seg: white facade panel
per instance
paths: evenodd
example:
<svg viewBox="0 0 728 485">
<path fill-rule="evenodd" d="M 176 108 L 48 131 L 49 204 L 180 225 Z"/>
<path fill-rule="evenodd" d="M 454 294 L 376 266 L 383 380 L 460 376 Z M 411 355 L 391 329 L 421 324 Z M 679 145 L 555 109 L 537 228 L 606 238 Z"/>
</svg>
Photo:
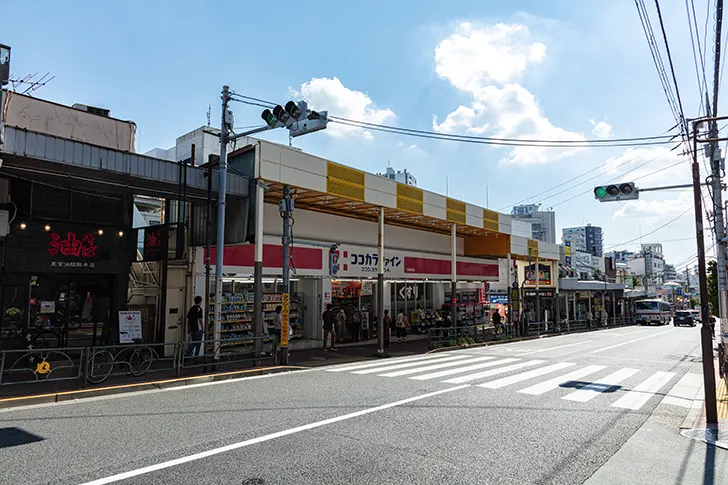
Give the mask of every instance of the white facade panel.
<svg viewBox="0 0 728 485">
<path fill-rule="evenodd" d="M 423 200 L 424 204 L 423 211 L 426 216 L 438 218 L 442 220 L 446 220 L 446 197 L 433 193 L 425 191 L 423 195 Z"/>
<path fill-rule="evenodd" d="M 379 176 L 367 173 L 365 179 L 365 202 L 384 207 L 396 208 L 396 202 L 397 184 L 395 181 Z"/>
<path fill-rule="evenodd" d="M 512 226 L 512 217 L 508 215 L 502 214 L 499 213 L 499 232 L 506 234 L 511 234 Z"/>
<path fill-rule="evenodd" d="M 531 223 L 526 221 L 520 220 L 513 220 L 511 224 L 511 231 L 510 233 L 514 236 L 530 239 L 532 235 L 532 230 Z"/>
<path fill-rule="evenodd" d="M 528 255 L 528 238 L 521 237 L 517 236 L 511 236 L 510 241 L 511 239 L 511 254 L 516 255 Z"/>
<path fill-rule="evenodd" d="M 480 207 L 470 204 L 466 204 L 466 223 L 470 226 L 480 228 L 484 228 L 483 219 L 483 211 Z"/>
</svg>

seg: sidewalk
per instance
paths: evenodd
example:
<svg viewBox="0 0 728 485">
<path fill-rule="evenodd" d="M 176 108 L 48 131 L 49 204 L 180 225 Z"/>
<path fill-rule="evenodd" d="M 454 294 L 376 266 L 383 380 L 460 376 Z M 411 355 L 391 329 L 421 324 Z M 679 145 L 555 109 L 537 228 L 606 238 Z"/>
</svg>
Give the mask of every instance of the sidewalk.
<svg viewBox="0 0 728 485">
<path fill-rule="evenodd" d="M 255 367 L 241 363 L 233 365 L 223 365 L 216 372 L 206 372 L 202 367 L 185 369 L 178 377 L 173 370 L 149 372 L 139 377 L 125 375 L 112 377 L 99 384 L 93 384 L 77 379 L 0 386 L 0 408 L 4 407 L 3 400 L 29 396 L 44 396 L 50 402 L 60 399 L 58 393 L 71 393 L 63 398 L 73 399 L 81 395 L 99 394 L 103 392 L 114 393 L 133 391 L 170 385 L 182 385 L 188 383 L 214 379 L 227 379 L 265 373 L 286 371 L 301 367 L 311 367 L 350 362 L 366 359 L 375 359 L 378 345 L 376 340 L 370 340 L 358 343 L 340 343 L 337 351 L 324 351 L 320 348 L 295 351 L 291 351 L 288 367 L 276 366 L 271 360 L 263 362 L 261 367 Z M 406 342 L 392 341 L 387 352 L 389 356 L 402 356 L 425 353 L 428 349 L 428 340 L 426 335 L 411 335 Z M 83 391 L 76 396 L 72 391 Z"/>
</svg>

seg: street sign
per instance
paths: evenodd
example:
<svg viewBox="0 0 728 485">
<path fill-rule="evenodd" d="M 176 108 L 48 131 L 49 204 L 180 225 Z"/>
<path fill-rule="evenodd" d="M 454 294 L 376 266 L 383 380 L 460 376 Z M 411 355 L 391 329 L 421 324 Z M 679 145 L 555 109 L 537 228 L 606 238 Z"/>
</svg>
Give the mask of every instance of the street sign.
<svg viewBox="0 0 728 485">
<path fill-rule="evenodd" d="M 290 295 L 287 293 L 283 293 L 282 296 L 281 328 L 281 347 L 284 348 L 288 347 L 289 333 L 289 305 Z"/>
</svg>

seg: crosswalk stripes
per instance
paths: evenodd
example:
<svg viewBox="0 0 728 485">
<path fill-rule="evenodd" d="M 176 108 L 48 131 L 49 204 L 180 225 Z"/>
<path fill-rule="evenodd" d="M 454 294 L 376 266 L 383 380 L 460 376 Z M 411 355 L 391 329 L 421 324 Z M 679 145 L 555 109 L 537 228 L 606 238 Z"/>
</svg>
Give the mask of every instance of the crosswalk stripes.
<svg viewBox="0 0 728 485">
<path fill-rule="evenodd" d="M 496 357 L 488 356 L 486 357 L 480 357 L 462 360 L 458 360 L 454 362 L 447 362 L 435 361 L 439 363 L 426 366 L 394 371 L 378 375 L 382 377 L 396 377 L 429 371 L 448 367 L 452 367 L 468 363 L 475 363 L 494 359 Z"/>
<path fill-rule="evenodd" d="M 453 384 L 461 384 L 491 376 L 509 372 L 527 367 L 529 367 L 543 363 L 545 361 L 539 360 L 532 361 L 529 361 L 489 370 L 478 373 L 466 375 L 443 381 L 443 382 Z"/>
<path fill-rule="evenodd" d="M 606 368 L 606 366 L 600 365 L 590 365 L 583 368 L 575 370 L 564 375 L 554 378 L 548 380 L 518 391 L 520 393 L 535 395 L 540 395 L 557 388 L 563 385 L 596 373 Z"/>
<path fill-rule="evenodd" d="M 491 367 L 521 360 L 516 358 L 506 358 L 498 360 L 479 364 L 476 364 L 460 368 L 452 369 L 411 377 L 408 379 L 417 380 L 429 380 L 456 374 L 477 370 L 484 368 Z"/>
<path fill-rule="evenodd" d="M 408 362 L 404 363 L 386 366 L 353 371 L 352 373 L 357 374 L 367 374 L 383 372 L 387 372 L 395 370 L 417 366 L 422 365 L 421 362 Z M 465 355 L 456 355 L 449 357 L 444 357 L 437 360 L 438 363 L 448 361 L 462 360 L 466 359 L 471 356 Z"/>
<path fill-rule="evenodd" d="M 676 374 L 673 372 L 657 372 L 628 392 L 612 405 L 614 407 L 636 410 L 641 408 L 649 399 L 672 379 Z"/>
<path fill-rule="evenodd" d="M 601 401 L 606 406 L 633 411 L 643 407 L 675 379 L 677 372 L 655 371 L 648 373 L 644 370 L 628 368 L 615 368 L 608 370 L 608 365 L 581 365 L 571 362 L 550 362 L 546 359 L 533 360 L 522 355 L 516 354 L 498 356 L 459 352 L 444 354 L 434 354 L 364 362 L 334 366 L 325 370 L 331 372 L 356 374 L 390 378 L 403 377 L 410 380 L 425 381 L 435 380 L 447 384 L 467 384 L 479 388 L 497 390 L 509 387 L 518 393 L 535 396 L 540 396 L 551 392 L 553 398 L 579 403 L 587 403 L 599 396 L 604 396 Z M 702 380 L 701 374 L 685 373 L 665 394 L 661 403 L 690 407 L 695 397 L 701 390 Z"/>
<path fill-rule="evenodd" d="M 624 380 L 639 372 L 637 369 L 623 368 L 603 378 L 589 384 L 563 397 L 563 399 L 580 402 L 587 402 L 600 394 L 612 389 Z"/>
<path fill-rule="evenodd" d="M 386 359 L 373 362 L 368 362 L 361 364 L 348 365 L 327 369 L 328 372 L 347 372 L 355 370 L 380 366 L 392 365 L 393 361 Z M 397 363 L 422 361 L 430 361 L 444 358 L 447 354 L 432 354 L 424 356 L 420 356 L 412 358 L 395 359 Z"/>
<path fill-rule="evenodd" d="M 478 386 L 483 388 L 497 389 L 520 382 L 564 369 L 576 365 L 575 363 L 562 362 L 551 365 L 512 376 L 502 378 L 481 384 Z"/>
</svg>

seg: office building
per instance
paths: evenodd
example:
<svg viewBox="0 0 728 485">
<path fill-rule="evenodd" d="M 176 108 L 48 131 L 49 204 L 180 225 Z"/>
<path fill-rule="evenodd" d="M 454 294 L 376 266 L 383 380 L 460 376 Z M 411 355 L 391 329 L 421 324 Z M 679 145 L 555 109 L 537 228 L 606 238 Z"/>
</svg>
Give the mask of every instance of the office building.
<svg viewBox="0 0 728 485">
<path fill-rule="evenodd" d="M 603 256 L 603 239 L 602 228 L 597 226 L 592 226 L 590 223 L 585 226 L 566 228 L 562 229 L 562 238 L 564 243 L 570 243 L 573 250 L 586 252 L 596 256 Z"/>
<path fill-rule="evenodd" d="M 540 204 L 525 204 L 513 207 L 511 214 L 512 218 L 530 223 L 531 227 L 531 238 L 552 244 L 556 243 L 555 211 L 540 211 Z"/>
</svg>

